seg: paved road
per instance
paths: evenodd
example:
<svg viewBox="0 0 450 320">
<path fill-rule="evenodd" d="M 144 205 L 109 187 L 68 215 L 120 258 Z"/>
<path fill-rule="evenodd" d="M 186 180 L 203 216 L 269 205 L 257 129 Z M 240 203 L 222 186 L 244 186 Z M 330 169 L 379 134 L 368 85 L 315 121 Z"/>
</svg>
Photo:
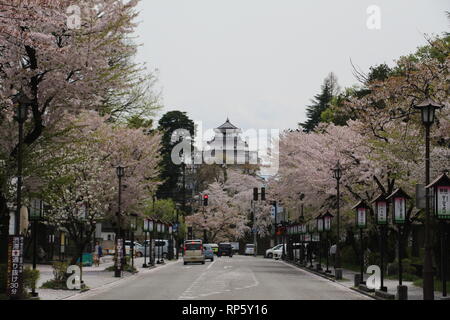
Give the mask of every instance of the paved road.
<svg viewBox="0 0 450 320">
<path fill-rule="evenodd" d="M 184 266 L 182 261 L 152 270 L 138 275 L 132 279 L 127 279 L 112 286 L 95 290 L 83 294 L 76 297 L 77 299 L 122 300 L 192 300 L 196 299 L 203 300 L 278 300 L 282 299 L 293 300 L 333 300 L 337 299 L 354 300 L 370 299 L 351 290 L 340 284 L 332 282 L 279 261 L 257 257 L 234 256 L 233 258 L 226 257 L 216 258 L 213 263 L 207 261 L 205 265 L 195 264 Z"/>
</svg>

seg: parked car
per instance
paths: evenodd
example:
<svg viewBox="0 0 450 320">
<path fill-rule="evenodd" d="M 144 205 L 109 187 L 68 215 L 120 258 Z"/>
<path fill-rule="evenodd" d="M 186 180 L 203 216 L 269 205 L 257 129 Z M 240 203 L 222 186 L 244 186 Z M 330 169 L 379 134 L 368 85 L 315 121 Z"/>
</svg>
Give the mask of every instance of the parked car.
<svg viewBox="0 0 450 320">
<path fill-rule="evenodd" d="M 211 245 L 212 244 L 205 244 L 203 247 L 204 251 L 205 259 L 210 259 L 212 263 L 213 260 L 214 262 L 214 254 L 213 249 Z"/>
<path fill-rule="evenodd" d="M 274 250 L 278 250 L 278 249 L 282 248 L 282 244 L 279 244 L 277 245 L 272 248 L 266 250 L 265 254 L 265 258 L 273 258 L 273 254 Z"/>
<path fill-rule="evenodd" d="M 283 249 L 283 245 L 281 244 L 278 249 L 273 250 L 273 258 L 277 260 L 281 258 L 282 256 Z M 287 252 L 287 247 L 285 243 L 284 245 L 284 249 L 285 255 Z"/>
<path fill-rule="evenodd" d="M 254 255 L 255 251 L 255 247 L 254 244 L 247 244 L 246 243 L 245 248 L 244 254 L 247 255 Z"/>
<path fill-rule="evenodd" d="M 163 258 L 166 259 L 168 255 L 169 249 L 169 241 L 165 239 L 154 239 L 152 240 L 153 244 L 153 252 L 156 257 L 158 254 L 158 249 L 160 256 L 162 253 Z M 147 245 L 147 249 L 149 250 L 150 244 L 150 240 L 146 240 Z M 173 245 L 174 255 L 176 255 L 176 251 L 175 244 L 174 242 Z M 147 254 L 149 254 L 149 251 L 147 251 Z"/>
<path fill-rule="evenodd" d="M 135 241 L 134 244 L 134 252 L 135 256 L 140 257 L 142 257 L 144 254 L 144 246 L 139 243 Z M 126 254 L 129 255 L 131 254 L 131 241 L 129 240 L 125 240 L 125 246 Z M 147 248 L 147 253 L 148 255 L 149 251 Z"/>
<path fill-rule="evenodd" d="M 219 243 L 218 256 L 219 257 L 224 256 L 228 256 L 231 258 L 233 255 L 233 248 L 231 244 L 229 243 Z"/>
<path fill-rule="evenodd" d="M 207 245 L 211 246 L 213 253 L 217 255 L 219 246 L 217 245 L 219 244 L 213 243 L 210 244 Z"/>
<path fill-rule="evenodd" d="M 233 253 L 236 254 L 239 252 L 239 242 L 230 242 L 231 245 L 233 250 Z"/>
<path fill-rule="evenodd" d="M 183 257 L 184 265 L 191 262 L 200 262 L 205 265 L 205 257 L 204 253 L 202 240 L 186 240 L 184 243 L 184 252 Z"/>
</svg>

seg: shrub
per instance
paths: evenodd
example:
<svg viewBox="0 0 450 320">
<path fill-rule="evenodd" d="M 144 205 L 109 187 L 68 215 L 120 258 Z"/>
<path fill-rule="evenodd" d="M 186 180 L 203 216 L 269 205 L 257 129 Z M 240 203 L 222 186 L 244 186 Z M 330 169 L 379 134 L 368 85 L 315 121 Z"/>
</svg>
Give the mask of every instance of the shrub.
<svg viewBox="0 0 450 320">
<path fill-rule="evenodd" d="M 65 262 L 54 262 L 52 266 L 53 270 L 54 279 L 52 279 L 44 283 L 41 287 L 42 288 L 51 289 L 62 290 L 66 290 L 67 288 L 66 282 L 68 277 L 67 273 L 66 273 L 68 266 L 69 265 Z"/>
<path fill-rule="evenodd" d="M 23 276 L 24 284 L 24 288 L 29 289 L 36 289 L 36 285 L 38 280 L 40 276 L 40 274 L 39 270 L 33 270 L 29 267 L 24 269 Z"/>
<path fill-rule="evenodd" d="M 65 262 L 54 262 L 52 266 L 53 270 L 54 279 L 55 281 L 64 282 L 67 280 L 67 276 L 66 271 L 67 273 L 68 264 Z"/>
<path fill-rule="evenodd" d="M 36 284 L 39 278 L 40 274 L 38 270 L 33 270 L 28 267 L 23 270 L 23 290 L 19 296 L 20 299 L 25 299 L 29 298 L 28 289 L 36 288 Z M 1 295 L 0 299 L 7 299 L 6 291 L 7 275 L 7 264 L 0 264 L 0 295 Z"/>
</svg>

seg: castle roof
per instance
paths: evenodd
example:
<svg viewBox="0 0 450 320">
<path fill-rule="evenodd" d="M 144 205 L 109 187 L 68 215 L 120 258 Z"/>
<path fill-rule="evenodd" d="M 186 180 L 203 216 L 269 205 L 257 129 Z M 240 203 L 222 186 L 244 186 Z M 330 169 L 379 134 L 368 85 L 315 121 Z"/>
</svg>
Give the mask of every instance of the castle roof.
<svg viewBox="0 0 450 320">
<path fill-rule="evenodd" d="M 239 129 L 231 123 L 228 117 L 226 121 L 226 122 L 217 128 L 218 129 L 222 130 L 231 129 Z"/>
</svg>

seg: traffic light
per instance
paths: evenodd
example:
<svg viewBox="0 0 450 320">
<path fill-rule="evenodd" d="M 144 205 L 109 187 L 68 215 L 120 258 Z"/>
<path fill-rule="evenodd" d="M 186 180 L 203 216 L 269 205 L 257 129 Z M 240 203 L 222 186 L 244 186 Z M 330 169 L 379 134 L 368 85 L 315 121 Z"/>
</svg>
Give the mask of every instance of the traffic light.
<svg viewBox="0 0 450 320">
<path fill-rule="evenodd" d="M 209 197 L 206 193 L 203 197 L 203 204 L 204 206 L 208 206 L 208 201 Z"/>
<path fill-rule="evenodd" d="M 256 201 L 258 200 L 258 188 L 254 188 L 253 191 L 253 200 Z"/>
<path fill-rule="evenodd" d="M 265 195 L 265 187 L 262 187 L 261 190 L 261 200 L 264 201 L 266 200 Z"/>
</svg>

